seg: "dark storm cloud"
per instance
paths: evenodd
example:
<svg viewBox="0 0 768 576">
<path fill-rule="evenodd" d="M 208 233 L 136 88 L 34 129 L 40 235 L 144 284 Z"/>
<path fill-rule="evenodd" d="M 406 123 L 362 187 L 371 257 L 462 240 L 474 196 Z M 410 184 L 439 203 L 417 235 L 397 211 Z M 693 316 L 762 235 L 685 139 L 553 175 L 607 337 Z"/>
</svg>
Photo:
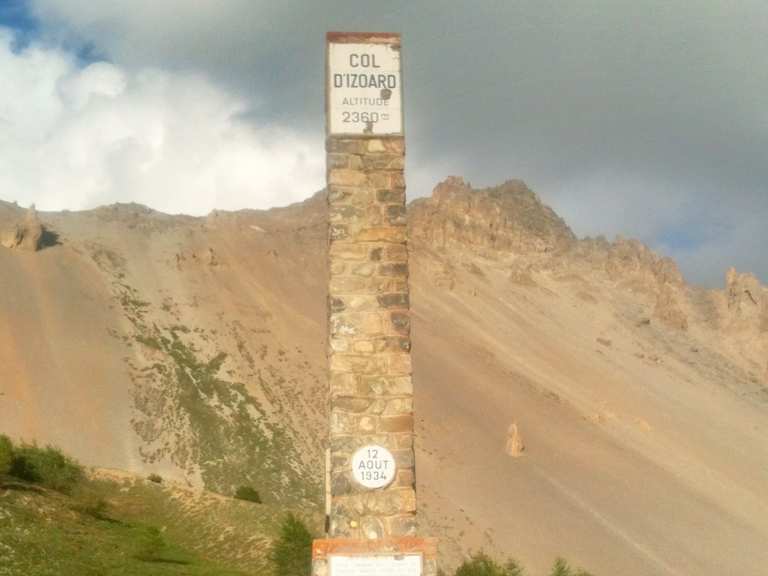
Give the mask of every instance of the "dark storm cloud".
<svg viewBox="0 0 768 576">
<path fill-rule="evenodd" d="M 322 133 L 324 35 L 327 30 L 387 30 L 403 32 L 410 189 L 411 195 L 429 194 L 432 183 L 450 173 L 462 174 L 477 185 L 489 185 L 511 177 L 523 178 L 581 234 L 632 235 L 678 258 L 690 280 L 719 285 L 726 265 L 753 270 L 768 280 L 768 260 L 761 248 L 768 243 L 765 220 L 768 216 L 768 65 L 768 4 L 761 2 L 556 2 L 543 0 L 511 2 L 402 1 L 260 2 L 237 0 L 222 3 L 189 1 L 96 3 L 80 0 L 36 1 L 35 8 L 51 35 L 92 44 L 121 65 L 201 70 L 250 99 L 252 121 L 287 125 L 307 133 Z"/>
</svg>

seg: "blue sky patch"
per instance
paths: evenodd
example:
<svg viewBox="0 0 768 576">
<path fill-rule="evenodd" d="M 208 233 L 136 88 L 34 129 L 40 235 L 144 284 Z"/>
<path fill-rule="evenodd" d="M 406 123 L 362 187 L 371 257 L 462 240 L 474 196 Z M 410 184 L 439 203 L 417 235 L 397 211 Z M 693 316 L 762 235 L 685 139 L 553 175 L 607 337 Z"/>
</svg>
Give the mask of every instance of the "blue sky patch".
<svg viewBox="0 0 768 576">
<path fill-rule="evenodd" d="M 39 36 L 40 27 L 39 23 L 32 13 L 28 2 L 24 0 L 0 0 L 0 26 L 6 27 L 13 30 L 15 34 L 15 38 L 12 47 L 15 52 L 19 52 L 25 48 L 34 40 Z"/>
</svg>

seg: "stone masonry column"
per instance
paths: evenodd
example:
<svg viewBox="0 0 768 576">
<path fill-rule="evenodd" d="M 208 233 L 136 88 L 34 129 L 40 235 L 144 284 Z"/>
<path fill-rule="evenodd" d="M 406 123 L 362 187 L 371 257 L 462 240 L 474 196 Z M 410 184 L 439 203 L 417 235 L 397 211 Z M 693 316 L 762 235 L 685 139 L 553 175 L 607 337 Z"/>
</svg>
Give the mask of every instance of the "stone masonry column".
<svg viewBox="0 0 768 576">
<path fill-rule="evenodd" d="M 330 138 L 328 142 L 329 254 L 329 341 L 331 484 L 331 534 L 368 538 L 415 534 L 416 499 L 414 486 L 413 403 L 405 207 L 405 188 L 403 175 L 404 141 L 399 137 L 386 139 L 350 139 Z M 388 448 L 394 457 L 397 470 L 395 479 L 384 490 L 372 491 L 356 485 L 352 477 L 351 459 L 354 452 L 364 445 L 379 445 Z"/>
<path fill-rule="evenodd" d="M 328 556 L 336 553 L 371 559 L 385 553 L 418 555 L 423 561 L 421 570 L 407 573 L 430 575 L 436 573 L 436 543 L 431 539 L 417 538 L 415 475 L 413 392 L 411 352 L 404 166 L 405 144 L 402 127 L 400 73 L 400 36 L 393 34 L 328 33 L 328 133 L 326 142 L 329 231 L 328 349 L 330 394 L 330 507 L 329 540 L 315 541 L 314 574 L 328 574 Z M 339 563 L 338 574 L 347 574 Z"/>
</svg>

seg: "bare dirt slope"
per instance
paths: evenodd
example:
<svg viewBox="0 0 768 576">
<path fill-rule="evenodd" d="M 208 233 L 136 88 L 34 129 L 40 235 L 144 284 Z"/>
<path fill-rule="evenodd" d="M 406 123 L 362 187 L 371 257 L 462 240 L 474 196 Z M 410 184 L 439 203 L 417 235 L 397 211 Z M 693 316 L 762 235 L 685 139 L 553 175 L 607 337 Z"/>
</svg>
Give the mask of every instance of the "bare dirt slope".
<svg viewBox="0 0 768 576">
<path fill-rule="evenodd" d="M 706 291 L 686 285 L 674 264 L 633 241 L 580 240 L 519 181 L 477 192 L 453 177 L 410 206 L 415 381 L 417 390 L 419 496 L 424 529 L 441 536 L 446 564 L 455 563 L 464 551 L 480 548 L 517 557 L 537 573 L 560 554 L 598 574 L 662 575 L 764 574 L 768 561 L 768 291 L 749 275 L 729 273 L 724 291 Z M 325 406 L 325 221 L 322 195 L 300 205 L 264 212 L 215 213 L 204 219 L 165 216 L 138 206 L 114 206 L 83 213 L 39 214 L 44 226 L 58 235 L 57 242 L 38 251 L 0 247 L 0 432 L 57 443 L 90 464 L 162 474 L 225 493 L 246 482 L 259 486 L 268 498 L 319 505 Z M 0 230 L 31 219 L 16 207 L 0 203 Z"/>
</svg>

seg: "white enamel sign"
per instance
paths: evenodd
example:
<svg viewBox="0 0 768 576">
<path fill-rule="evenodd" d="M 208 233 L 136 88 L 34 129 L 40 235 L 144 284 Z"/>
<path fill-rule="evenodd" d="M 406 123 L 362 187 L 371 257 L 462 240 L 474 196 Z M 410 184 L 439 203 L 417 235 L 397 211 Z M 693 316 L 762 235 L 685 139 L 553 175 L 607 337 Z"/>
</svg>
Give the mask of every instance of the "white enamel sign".
<svg viewBox="0 0 768 576">
<path fill-rule="evenodd" d="M 332 43 L 328 47 L 328 117 L 330 134 L 375 134 L 384 135 L 401 134 L 403 130 L 400 57 L 399 46 L 388 44 Z"/>
<path fill-rule="evenodd" d="M 390 451 L 381 446 L 375 445 L 369 445 L 361 448 L 354 453 L 352 460 L 352 470 L 355 481 L 359 484 L 367 488 L 373 489 L 387 487 L 394 479 L 396 471 L 396 466 L 394 458 Z"/>
<path fill-rule="evenodd" d="M 422 576 L 422 556 L 418 554 L 403 555 L 341 556 L 330 555 L 330 576 Z"/>
</svg>

